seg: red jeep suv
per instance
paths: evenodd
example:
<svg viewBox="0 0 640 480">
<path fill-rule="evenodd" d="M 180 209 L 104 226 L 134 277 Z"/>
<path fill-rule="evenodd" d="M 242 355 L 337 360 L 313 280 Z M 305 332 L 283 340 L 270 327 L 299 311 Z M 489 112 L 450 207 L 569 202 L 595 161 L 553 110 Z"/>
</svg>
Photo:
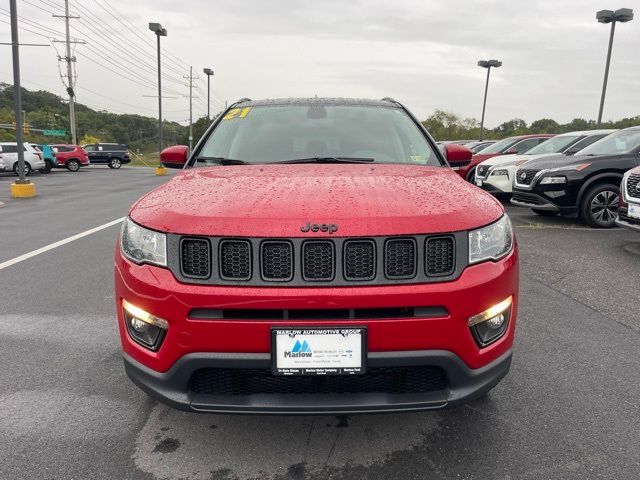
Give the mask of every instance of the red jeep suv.
<svg viewBox="0 0 640 480">
<path fill-rule="evenodd" d="M 314 98 L 236 102 L 211 125 L 188 158 L 186 146 L 169 147 L 160 155 L 165 166 L 185 168 L 168 182 L 139 199 L 123 223 L 115 254 L 115 299 L 126 373 L 140 388 L 166 404 L 189 411 L 286 414 L 412 411 L 452 406 L 483 396 L 506 375 L 510 367 L 518 300 L 518 254 L 511 224 L 499 201 L 464 181 L 449 167 L 447 161 L 468 161 L 468 151 L 446 146 L 444 157 L 418 121 L 399 103 L 389 98 L 381 101 Z"/>
</svg>

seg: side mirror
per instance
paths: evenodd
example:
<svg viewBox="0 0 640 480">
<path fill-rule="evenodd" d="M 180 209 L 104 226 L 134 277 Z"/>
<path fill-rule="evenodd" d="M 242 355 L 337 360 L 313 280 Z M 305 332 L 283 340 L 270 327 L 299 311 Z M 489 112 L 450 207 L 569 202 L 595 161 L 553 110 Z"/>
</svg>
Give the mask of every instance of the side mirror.
<svg viewBox="0 0 640 480">
<path fill-rule="evenodd" d="M 513 148 L 509 148 L 504 154 L 517 154 L 518 152 L 518 150 L 516 148 L 512 147 Z"/>
<path fill-rule="evenodd" d="M 182 145 L 176 145 L 164 149 L 160 154 L 160 160 L 161 164 L 168 168 L 174 168 L 179 169 L 183 168 L 188 159 L 189 154 L 189 150 L 188 146 Z"/>
<path fill-rule="evenodd" d="M 468 165 L 471 161 L 473 155 L 470 149 L 462 145 L 454 144 L 444 144 L 444 154 L 447 161 L 451 167 L 455 170 L 457 170 L 461 167 Z"/>
</svg>

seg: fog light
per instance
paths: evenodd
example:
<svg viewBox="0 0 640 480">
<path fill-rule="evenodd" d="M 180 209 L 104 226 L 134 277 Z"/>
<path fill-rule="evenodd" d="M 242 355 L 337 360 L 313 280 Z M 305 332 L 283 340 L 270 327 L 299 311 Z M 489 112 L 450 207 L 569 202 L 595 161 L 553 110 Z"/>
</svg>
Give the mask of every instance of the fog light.
<svg viewBox="0 0 640 480">
<path fill-rule="evenodd" d="M 160 346 L 168 328 L 168 322 L 147 312 L 123 299 L 122 302 L 126 327 L 130 337 L 137 343 L 151 350 L 157 350 Z"/>
<path fill-rule="evenodd" d="M 506 331 L 511 310 L 512 302 L 512 297 L 511 296 L 486 310 L 469 318 L 469 326 L 476 342 L 480 347 L 484 347 L 498 340 Z"/>
</svg>

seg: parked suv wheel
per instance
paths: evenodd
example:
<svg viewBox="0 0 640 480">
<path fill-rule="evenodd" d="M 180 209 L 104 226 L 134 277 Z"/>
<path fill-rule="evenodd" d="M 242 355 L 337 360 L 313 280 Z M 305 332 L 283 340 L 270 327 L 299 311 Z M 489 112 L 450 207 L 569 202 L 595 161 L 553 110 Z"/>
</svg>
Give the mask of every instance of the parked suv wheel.
<svg viewBox="0 0 640 480">
<path fill-rule="evenodd" d="M 66 166 L 66 167 L 69 171 L 76 172 L 80 169 L 80 162 L 75 159 L 71 159 L 67 161 Z"/>
<path fill-rule="evenodd" d="M 476 174 L 476 168 L 472 168 L 467 174 L 466 180 L 471 183 L 475 184 Z"/>
<path fill-rule="evenodd" d="M 118 169 L 121 167 L 122 163 L 120 159 L 116 158 L 112 158 L 109 162 L 108 166 L 113 169 Z"/>
<path fill-rule="evenodd" d="M 31 165 L 26 161 L 24 162 L 25 168 L 25 176 L 29 176 L 31 174 L 32 170 Z M 18 168 L 18 162 L 15 162 L 13 166 L 13 172 L 17 175 L 19 175 Z"/>
<path fill-rule="evenodd" d="M 583 196 L 580 207 L 580 212 L 582 217 L 587 224 L 596 228 L 610 228 L 616 225 L 614 222 L 618 212 L 618 204 L 620 192 L 618 186 L 611 184 L 601 184 L 593 187 Z"/>
</svg>

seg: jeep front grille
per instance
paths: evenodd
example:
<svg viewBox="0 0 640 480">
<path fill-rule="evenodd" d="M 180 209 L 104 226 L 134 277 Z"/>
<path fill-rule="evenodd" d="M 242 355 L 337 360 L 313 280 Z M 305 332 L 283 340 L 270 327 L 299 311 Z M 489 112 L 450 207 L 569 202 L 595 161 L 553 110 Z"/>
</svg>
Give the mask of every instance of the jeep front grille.
<svg viewBox="0 0 640 480">
<path fill-rule="evenodd" d="M 426 270 L 428 275 L 439 276 L 451 274 L 454 268 L 454 239 L 451 237 L 433 237 L 427 239 L 426 246 Z"/>
<path fill-rule="evenodd" d="M 416 247 L 414 239 L 393 239 L 387 241 L 385 247 L 385 273 L 388 278 L 410 278 L 415 276 L 416 268 Z"/>
<path fill-rule="evenodd" d="M 451 280 L 457 277 L 467 264 L 467 233 L 463 231 L 454 233 L 397 237 L 339 238 L 335 237 L 311 239 L 297 237 L 284 239 L 255 238 L 184 237 L 168 233 L 168 266 L 179 281 L 186 283 L 217 285 L 275 286 L 298 285 L 338 286 L 361 285 L 378 285 L 404 283 L 425 283 Z"/>
<path fill-rule="evenodd" d="M 181 248 L 181 268 L 182 272 L 186 277 L 195 278 L 210 278 L 211 258 L 209 240 L 203 239 L 183 238 Z"/>
<path fill-rule="evenodd" d="M 302 248 L 303 266 L 303 279 L 313 281 L 328 281 L 333 280 L 335 259 L 333 242 L 329 241 L 308 241 L 303 243 Z"/>
<path fill-rule="evenodd" d="M 251 276 L 252 272 L 251 259 L 251 243 L 245 240 L 224 240 L 220 242 L 219 251 L 220 274 L 223 279 L 234 280 L 248 280 Z"/>
<path fill-rule="evenodd" d="M 263 279 L 267 281 L 274 281 L 278 282 L 291 280 L 293 276 L 293 248 L 291 243 L 287 241 L 264 241 L 261 246 L 261 270 Z"/>
<path fill-rule="evenodd" d="M 350 240 L 345 242 L 344 251 L 344 275 L 346 280 L 371 280 L 375 276 L 376 268 L 375 243 L 371 240 Z"/>
</svg>

